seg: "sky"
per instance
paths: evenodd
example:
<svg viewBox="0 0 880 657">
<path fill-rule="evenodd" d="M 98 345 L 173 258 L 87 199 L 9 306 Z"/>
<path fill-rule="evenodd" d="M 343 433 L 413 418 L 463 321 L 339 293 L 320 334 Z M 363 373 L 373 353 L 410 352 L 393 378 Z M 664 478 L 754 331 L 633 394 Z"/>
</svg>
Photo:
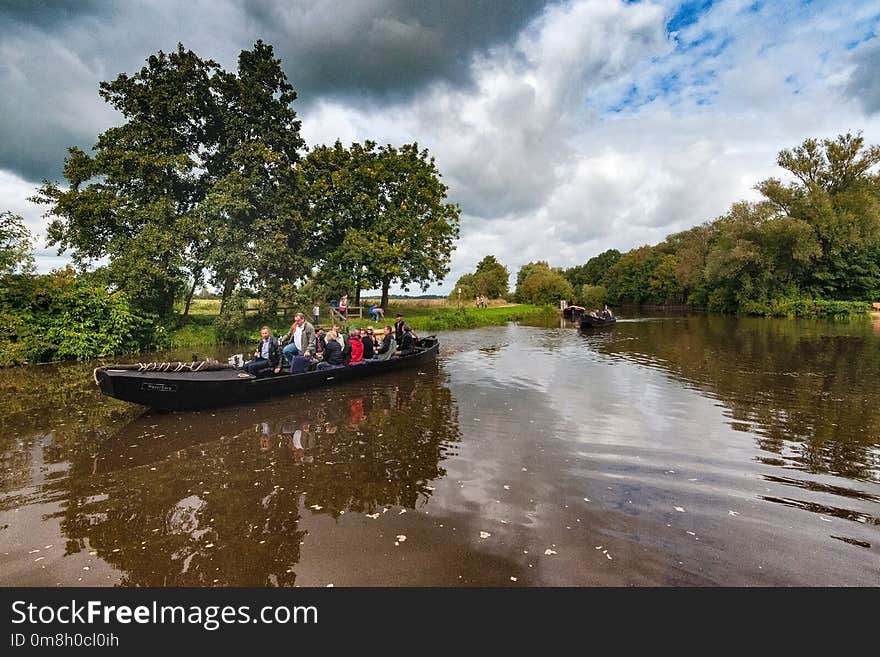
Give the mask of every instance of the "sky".
<svg viewBox="0 0 880 657">
<path fill-rule="evenodd" d="M 769 176 L 786 177 L 775 163 L 777 152 L 805 140 L 861 131 L 869 144 L 880 143 L 880 0 L 644 0 L 573 0 L 555 3 L 520 0 L 192 0 L 183 3 L 164 0 L 0 0 L 0 208 L 22 215 L 37 240 L 37 265 L 44 272 L 70 261 L 45 244 L 45 208 L 27 201 L 43 178 L 59 181 L 68 146 L 90 149 L 99 133 L 122 120 L 98 95 L 99 82 L 139 70 L 150 53 L 174 50 L 178 42 L 234 71 L 238 54 L 259 39 L 272 45 L 299 97 L 294 104 L 308 146 L 369 140 L 397 145 L 415 142 L 431 151 L 449 189 L 449 200 L 461 206 L 461 234 L 446 279 L 427 293 L 445 293 L 486 254 L 493 254 L 514 273 L 526 262 L 545 259 L 554 267 L 574 266 L 611 247 L 625 251 L 723 215 L 733 202 L 758 198 L 753 185 Z"/>
</svg>

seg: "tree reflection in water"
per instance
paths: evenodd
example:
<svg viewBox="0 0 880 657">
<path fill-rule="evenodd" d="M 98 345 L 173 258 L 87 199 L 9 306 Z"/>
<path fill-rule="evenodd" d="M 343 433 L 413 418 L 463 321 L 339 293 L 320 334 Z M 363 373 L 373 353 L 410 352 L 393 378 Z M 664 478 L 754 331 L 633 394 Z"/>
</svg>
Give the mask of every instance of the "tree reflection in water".
<svg viewBox="0 0 880 657">
<path fill-rule="evenodd" d="M 595 350 L 612 357 L 622 357 L 666 372 L 724 403 L 733 428 L 757 434 L 760 448 L 777 456 L 767 458 L 767 462 L 812 472 L 880 482 L 880 405 L 874 402 L 880 398 L 880 348 L 871 323 L 860 320 L 851 322 L 772 320 L 718 316 L 699 316 L 633 323 L 620 322 L 614 332 L 584 335 Z"/>
<path fill-rule="evenodd" d="M 393 378 L 383 377 L 354 386 L 339 386 L 292 397 L 278 403 L 234 413 L 186 417 L 186 430 L 171 436 L 185 414 L 143 416 L 102 446 L 97 473 L 79 471 L 63 481 L 67 503 L 59 515 L 70 553 L 87 546 L 124 573 L 121 585 L 201 586 L 220 585 L 291 586 L 296 580 L 295 569 L 307 532 L 299 527 L 302 513 L 328 514 L 336 519 L 344 512 L 370 513 L 392 504 L 412 508 L 420 497 L 430 497 L 429 482 L 445 475 L 441 463 L 448 447 L 460 439 L 456 409 L 442 373 L 433 366 L 422 372 L 405 372 Z"/>
</svg>

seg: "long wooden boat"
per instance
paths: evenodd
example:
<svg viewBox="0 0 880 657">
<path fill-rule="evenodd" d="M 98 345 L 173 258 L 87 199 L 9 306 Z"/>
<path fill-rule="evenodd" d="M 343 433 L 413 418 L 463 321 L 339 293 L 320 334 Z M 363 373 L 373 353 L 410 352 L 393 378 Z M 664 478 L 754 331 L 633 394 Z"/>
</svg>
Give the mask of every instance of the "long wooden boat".
<svg viewBox="0 0 880 657">
<path fill-rule="evenodd" d="M 596 328 L 609 326 L 613 326 L 616 322 L 616 317 L 606 318 L 597 318 L 587 314 L 581 317 L 580 322 L 580 328 Z"/>
<path fill-rule="evenodd" d="M 419 340 L 411 353 L 393 357 L 384 361 L 370 361 L 357 365 L 311 371 L 299 374 L 283 374 L 258 378 L 232 366 L 195 371 L 158 371 L 147 369 L 122 369 L 129 366 L 108 366 L 96 368 L 94 377 L 104 395 L 160 410 L 189 410 L 257 401 L 272 396 L 290 394 L 315 387 L 381 374 L 419 365 L 435 360 L 439 349 L 439 340 L 432 336 Z"/>
</svg>

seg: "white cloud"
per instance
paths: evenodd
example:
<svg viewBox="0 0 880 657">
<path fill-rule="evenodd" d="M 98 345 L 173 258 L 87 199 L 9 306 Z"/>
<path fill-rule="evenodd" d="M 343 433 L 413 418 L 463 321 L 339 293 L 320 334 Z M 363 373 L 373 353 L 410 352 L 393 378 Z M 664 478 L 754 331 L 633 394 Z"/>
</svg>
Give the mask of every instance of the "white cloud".
<svg viewBox="0 0 880 657">
<path fill-rule="evenodd" d="M 869 85 L 866 64 L 875 42 L 857 46 L 876 28 L 877 4 L 797 6 L 789 3 L 716 2 L 693 23 L 668 36 L 664 27 L 679 3 L 584 0 L 550 5 L 510 41 L 474 52 L 469 62 L 472 84 L 461 85 L 442 78 L 395 102 L 334 94 L 297 106 L 308 144 L 370 140 L 398 144 L 415 141 L 433 152 L 453 200 L 463 209 L 461 236 L 443 292 L 488 253 L 493 253 L 514 272 L 526 262 L 543 258 L 555 266 L 573 266 L 608 248 L 626 249 L 662 240 L 667 234 L 718 217 L 737 199 L 755 198 L 754 184 L 767 176 L 783 174 L 775 165 L 776 153 L 809 137 L 832 137 L 844 131 L 862 129 L 869 144 L 880 142 L 880 115 L 868 115 L 857 93 Z M 316 18 L 303 9 L 281 12 L 276 32 L 340 41 L 342 50 L 350 27 L 310 22 Z M 391 53 L 418 38 L 414 27 L 387 19 L 369 21 L 372 36 L 383 30 Z M 209 57 L 217 47 L 200 28 L 187 45 Z M 222 64 L 230 66 L 229 53 L 250 45 L 239 35 L 225 44 Z M 140 31 L 136 39 L 146 54 L 158 46 Z M 0 178 L 4 200 L 16 195 L 7 175 Z M 95 68 L 94 60 L 79 53 L 87 74 Z M 224 4 L 223 21 L 231 21 L 239 14 Z M 295 82 L 297 61 L 283 62 Z M 167 16 L 146 23 L 152 29 L 167 22 Z"/>
</svg>

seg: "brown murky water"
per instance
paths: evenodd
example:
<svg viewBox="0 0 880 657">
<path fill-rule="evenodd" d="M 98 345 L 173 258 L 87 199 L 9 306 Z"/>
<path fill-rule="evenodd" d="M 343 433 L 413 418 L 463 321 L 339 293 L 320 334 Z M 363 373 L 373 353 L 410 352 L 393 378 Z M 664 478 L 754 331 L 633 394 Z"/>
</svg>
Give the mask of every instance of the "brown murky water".
<svg viewBox="0 0 880 657">
<path fill-rule="evenodd" d="M 440 362 L 430 367 L 213 412 L 156 414 L 100 396 L 91 380 L 91 365 L 65 365 L 1 371 L 0 585 L 316 586 L 333 585 L 880 585 L 880 327 L 871 322 L 842 323 L 751 320 L 699 316 L 638 319 L 590 334 L 569 329 L 516 326 L 443 333 Z"/>
</svg>

